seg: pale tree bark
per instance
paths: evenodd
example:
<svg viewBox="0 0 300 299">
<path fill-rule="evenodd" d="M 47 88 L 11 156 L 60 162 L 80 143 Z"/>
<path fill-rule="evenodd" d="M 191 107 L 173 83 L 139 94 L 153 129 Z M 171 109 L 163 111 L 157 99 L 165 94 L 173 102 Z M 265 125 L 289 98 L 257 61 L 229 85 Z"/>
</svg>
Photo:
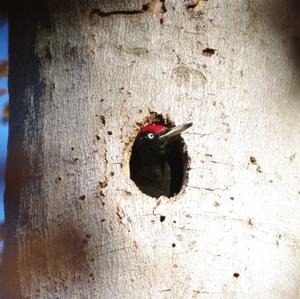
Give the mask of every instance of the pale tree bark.
<svg viewBox="0 0 300 299">
<path fill-rule="evenodd" d="M 300 127 L 299 73 L 291 6 L 285 1 L 229 1 L 213 0 L 196 3 L 172 0 L 154 1 L 148 5 L 143 1 L 94 1 L 51 2 L 35 11 L 29 4 L 20 14 L 12 14 L 10 20 L 10 133 L 6 199 L 6 236 L 3 260 L 1 297 L 6 298 L 276 298 L 296 299 L 300 297 L 300 187 L 299 169 Z M 177 124 L 193 122 L 193 126 L 184 136 L 190 159 L 189 178 L 180 194 L 172 198 L 152 198 L 142 194 L 129 177 L 130 149 L 139 125 L 146 121 L 150 110 L 168 117 Z"/>
</svg>

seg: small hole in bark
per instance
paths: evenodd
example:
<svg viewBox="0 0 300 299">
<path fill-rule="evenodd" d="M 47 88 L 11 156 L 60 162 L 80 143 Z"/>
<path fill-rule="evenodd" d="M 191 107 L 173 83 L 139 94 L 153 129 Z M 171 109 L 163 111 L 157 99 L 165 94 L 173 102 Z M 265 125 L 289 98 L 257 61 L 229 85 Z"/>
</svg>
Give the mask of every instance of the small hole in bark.
<svg viewBox="0 0 300 299">
<path fill-rule="evenodd" d="M 240 274 L 236 272 L 232 275 L 236 278 L 237 278 L 241 275 Z"/>
<path fill-rule="evenodd" d="M 164 222 L 166 218 L 165 216 L 161 215 L 160 218 L 160 222 Z"/>
<path fill-rule="evenodd" d="M 205 56 L 210 57 L 215 54 L 215 51 L 217 50 L 210 48 L 206 48 L 202 50 L 202 54 Z"/>
<path fill-rule="evenodd" d="M 84 199 L 85 201 L 86 196 L 84 195 L 80 196 L 79 199 L 83 201 Z"/>
<path fill-rule="evenodd" d="M 179 126 L 175 126 L 173 122 L 159 114 L 152 112 L 145 122 L 144 126 L 141 127 L 135 139 L 133 146 L 129 164 L 130 168 L 130 177 L 142 192 L 149 196 L 157 198 L 161 195 L 171 197 L 179 193 L 187 179 L 187 170 L 189 161 L 185 143 L 180 134 L 190 127 L 191 123 Z"/>
<path fill-rule="evenodd" d="M 107 131 L 108 136 L 109 135 L 112 135 L 112 131 Z"/>
<path fill-rule="evenodd" d="M 100 181 L 99 184 L 100 187 L 103 188 L 107 187 L 108 184 L 107 181 Z"/>
<path fill-rule="evenodd" d="M 104 116 L 102 115 L 101 114 L 100 118 L 103 125 L 105 125 L 106 124 L 106 120 Z"/>
<path fill-rule="evenodd" d="M 55 181 L 57 182 L 55 183 L 58 183 L 62 181 L 62 178 L 59 176 L 58 176 Z"/>
<path fill-rule="evenodd" d="M 175 248 L 176 246 L 176 244 L 174 243 L 172 243 L 172 247 Z"/>
</svg>

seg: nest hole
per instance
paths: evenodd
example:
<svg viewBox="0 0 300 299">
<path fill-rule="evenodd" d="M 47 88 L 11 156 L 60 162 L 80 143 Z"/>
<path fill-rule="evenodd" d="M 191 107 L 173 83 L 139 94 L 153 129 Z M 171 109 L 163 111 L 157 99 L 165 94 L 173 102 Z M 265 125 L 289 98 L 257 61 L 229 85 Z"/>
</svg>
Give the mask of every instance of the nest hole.
<svg viewBox="0 0 300 299">
<path fill-rule="evenodd" d="M 149 196 L 157 198 L 160 196 L 172 197 L 178 194 L 186 183 L 188 176 L 188 169 L 189 159 L 186 145 L 183 138 L 179 135 L 168 140 L 166 144 L 160 143 L 158 139 L 159 134 L 151 139 L 147 138 L 147 131 L 143 132 L 139 131 L 136 137 L 132 147 L 131 155 L 129 164 L 130 168 L 130 178 L 143 193 Z M 146 125 L 165 126 L 167 131 L 176 126 L 168 119 L 164 119 L 161 115 L 157 114 L 153 122 L 153 115 L 152 117 L 152 121 L 146 121 L 142 128 Z"/>
</svg>

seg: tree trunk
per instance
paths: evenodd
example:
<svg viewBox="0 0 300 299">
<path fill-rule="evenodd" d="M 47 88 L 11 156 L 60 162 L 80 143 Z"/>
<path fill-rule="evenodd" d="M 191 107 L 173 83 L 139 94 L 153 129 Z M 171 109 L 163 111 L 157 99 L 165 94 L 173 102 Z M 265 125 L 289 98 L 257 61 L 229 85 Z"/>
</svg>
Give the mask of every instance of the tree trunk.
<svg viewBox="0 0 300 299">
<path fill-rule="evenodd" d="M 218 1 L 213 0 L 194 3 L 173 0 L 161 1 L 94 1 L 49 1 L 46 6 L 32 7 L 28 2 L 22 11 L 12 11 L 10 19 L 10 128 L 6 194 L 5 199 L 6 235 L 1 276 L 1 298 L 249 298 L 278 298 L 296 299 L 300 297 L 300 189 L 299 167 L 300 129 L 299 72 L 292 15 L 294 11 L 287 1 L 256 0 Z M 151 110 L 178 124 L 193 122 L 193 126 L 183 135 L 190 160 L 187 180 L 181 192 L 174 197 L 157 199 L 144 195 L 130 179 L 129 168 L 130 150 L 139 126 L 149 120 Z"/>
</svg>

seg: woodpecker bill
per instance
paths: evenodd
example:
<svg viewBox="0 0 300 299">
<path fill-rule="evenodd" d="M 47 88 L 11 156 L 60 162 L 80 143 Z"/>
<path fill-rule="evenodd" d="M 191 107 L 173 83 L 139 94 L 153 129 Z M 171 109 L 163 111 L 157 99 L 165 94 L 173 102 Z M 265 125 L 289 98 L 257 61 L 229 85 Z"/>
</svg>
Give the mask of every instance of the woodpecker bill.
<svg viewBox="0 0 300 299">
<path fill-rule="evenodd" d="M 183 140 L 180 136 L 181 133 L 193 125 L 191 122 L 186 124 L 173 127 L 168 127 L 163 124 L 152 124 L 142 127 L 138 133 L 132 148 L 132 153 L 130 163 L 130 178 L 134 181 L 141 191 L 150 196 L 154 197 L 158 197 L 162 195 L 170 197 L 173 196 L 180 191 L 183 181 L 184 174 L 183 157 Z"/>
</svg>

